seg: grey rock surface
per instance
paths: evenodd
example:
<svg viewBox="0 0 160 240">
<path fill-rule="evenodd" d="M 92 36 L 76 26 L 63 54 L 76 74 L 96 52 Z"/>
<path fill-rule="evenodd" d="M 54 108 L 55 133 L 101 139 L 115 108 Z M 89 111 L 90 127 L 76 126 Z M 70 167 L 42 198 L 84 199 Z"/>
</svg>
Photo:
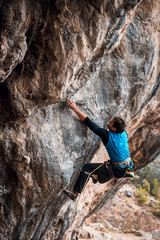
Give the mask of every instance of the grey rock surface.
<svg viewBox="0 0 160 240">
<path fill-rule="evenodd" d="M 154 240 L 158 240 L 160 237 L 160 230 L 155 230 L 153 231 L 152 232 L 152 237 Z"/>
<path fill-rule="evenodd" d="M 69 98 L 77 102 L 77 106 L 102 127 L 106 127 L 108 120 L 116 115 L 123 117 L 128 124 L 128 130 L 131 155 L 135 163 L 135 170 L 144 166 L 155 159 L 160 151 L 160 100 L 159 44 L 160 40 L 160 8 L 159 1 L 146 0 L 122 1 L 68 1 L 43 1 L 24 0 L 20 1 L 1 1 L 0 6 L 1 20 L 0 27 L 0 128 L 0 167 L 1 177 L 0 182 L 1 190 L 0 201 L 1 217 L 0 238 L 5 240 L 12 239 L 62 239 L 64 232 L 68 228 L 72 207 L 61 191 L 66 187 L 72 187 L 78 174 L 73 170 L 73 165 L 82 165 L 92 159 L 100 145 L 99 138 L 89 131 L 66 106 L 65 99 Z"/>
</svg>

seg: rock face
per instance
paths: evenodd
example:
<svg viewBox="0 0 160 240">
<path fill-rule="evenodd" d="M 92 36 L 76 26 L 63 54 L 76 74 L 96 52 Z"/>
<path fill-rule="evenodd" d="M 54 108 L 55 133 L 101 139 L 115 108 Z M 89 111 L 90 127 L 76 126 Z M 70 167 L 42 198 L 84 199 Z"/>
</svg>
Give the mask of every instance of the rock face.
<svg viewBox="0 0 160 240">
<path fill-rule="evenodd" d="M 84 126 L 65 106 L 65 99 L 70 98 L 76 101 L 79 107 L 102 127 L 106 127 L 107 121 L 114 116 L 118 114 L 124 118 L 128 124 L 128 130 L 131 154 L 135 164 L 135 169 L 141 168 L 156 158 L 160 151 L 160 90 L 159 85 L 160 81 L 159 62 L 160 52 L 159 48 L 160 38 L 160 0 L 128 0 L 73 1 L 65 0 L 50 1 L 38 0 L 6 1 L 2 0 L 0 4 L 0 105 L 0 171 L 1 175 L 0 186 L 0 194 L 1 224 L 0 239 L 62 239 L 69 222 L 71 207 L 62 192 L 65 186 L 73 186 L 77 176 L 73 169 L 73 164 L 81 165 L 85 162 L 89 162 L 100 146 L 99 139 Z"/>
</svg>

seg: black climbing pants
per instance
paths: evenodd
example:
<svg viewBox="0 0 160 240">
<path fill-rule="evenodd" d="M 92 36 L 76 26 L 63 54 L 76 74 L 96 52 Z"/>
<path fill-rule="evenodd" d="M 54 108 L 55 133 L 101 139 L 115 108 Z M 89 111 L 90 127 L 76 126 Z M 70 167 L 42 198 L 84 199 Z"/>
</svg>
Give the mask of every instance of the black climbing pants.
<svg viewBox="0 0 160 240">
<path fill-rule="evenodd" d="M 94 170 L 99 166 L 102 164 L 100 163 L 88 163 L 84 165 L 82 169 L 83 171 L 81 171 L 79 176 L 74 186 L 74 191 L 81 193 L 81 192 L 86 181 L 88 176 L 87 174 L 83 172 L 84 171 L 91 173 Z M 98 179 L 99 183 L 104 183 L 110 180 L 110 176 L 108 170 L 105 165 L 104 163 L 100 168 L 96 170 L 93 174 L 98 175 Z M 111 164 L 113 173 L 116 178 L 120 178 L 124 177 L 126 169 L 120 169 L 113 166 L 115 165 L 112 165 Z"/>
</svg>

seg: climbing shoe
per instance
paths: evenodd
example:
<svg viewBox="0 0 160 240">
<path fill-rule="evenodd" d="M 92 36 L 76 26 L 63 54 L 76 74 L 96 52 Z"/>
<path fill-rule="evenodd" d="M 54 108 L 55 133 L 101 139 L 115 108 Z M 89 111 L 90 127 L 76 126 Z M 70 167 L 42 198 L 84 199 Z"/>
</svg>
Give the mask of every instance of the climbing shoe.
<svg viewBox="0 0 160 240">
<path fill-rule="evenodd" d="M 75 199 L 76 201 L 77 196 L 74 196 L 73 193 L 69 192 L 71 191 L 63 190 L 64 194 L 66 194 L 70 199 L 74 201 Z"/>
</svg>

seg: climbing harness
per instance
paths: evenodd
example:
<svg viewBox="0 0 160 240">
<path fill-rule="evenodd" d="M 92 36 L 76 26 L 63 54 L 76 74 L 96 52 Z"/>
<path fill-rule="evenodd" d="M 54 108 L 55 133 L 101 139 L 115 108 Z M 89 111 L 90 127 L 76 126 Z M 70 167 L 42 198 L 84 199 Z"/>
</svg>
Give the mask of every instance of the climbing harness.
<svg viewBox="0 0 160 240">
<path fill-rule="evenodd" d="M 130 157 L 124 160 L 125 161 L 117 162 L 112 162 L 112 164 L 120 166 L 125 165 L 127 167 L 129 167 L 131 162 L 132 161 Z"/>
<path fill-rule="evenodd" d="M 76 215 L 77 211 L 78 202 L 79 202 L 81 195 L 85 188 L 88 182 L 90 176 L 98 169 L 103 165 L 105 164 L 105 165 L 108 170 L 110 178 L 111 179 L 115 178 L 117 180 L 114 175 L 113 172 L 111 164 L 111 161 L 109 160 L 103 163 L 90 173 L 87 172 L 76 166 L 73 167 L 84 172 L 88 175 L 88 176 L 80 194 L 75 206 L 72 217 L 70 224 L 72 224 Z M 134 176 L 134 173 L 132 169 L 128 167 L 126 170 L 126 171 L 123 177 L 124 177 L 130 180 L 133 180 Z M 81 223 L 80 226 L 81 227 L 86 218 L 90 215 L 88 213 Z M 79 231 L 76 229 L 74 229 L 74 231 L 73 235 L 77 232 Z M 117 181 L 114 183 L 117 184 Z"/>
<path fill-rule="evenodd" d="M 119 166 L 117 167 L 122 167 L 120 166 L 125 165 L 126 169 L 124 176 L 124 178 L 127 178 L 129 180 L 133 180 L 134 178 L 134 172 L 132 168 L 133 164 L 132 159 L 131 158 L 127 158 L 125 161 L 119 162 L 112 162 L 113 164 Z M 130 166 L 131 164 L 131 168 Z"/>
<path fill-rule="evenodd" d="M 112 168 L 110 161 L 109 159 L 108 161 L 106 161 L 104 162 L 106 167 L 108 170 L 110 179 L 115 178 Z"/>
</svg>

